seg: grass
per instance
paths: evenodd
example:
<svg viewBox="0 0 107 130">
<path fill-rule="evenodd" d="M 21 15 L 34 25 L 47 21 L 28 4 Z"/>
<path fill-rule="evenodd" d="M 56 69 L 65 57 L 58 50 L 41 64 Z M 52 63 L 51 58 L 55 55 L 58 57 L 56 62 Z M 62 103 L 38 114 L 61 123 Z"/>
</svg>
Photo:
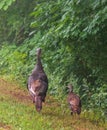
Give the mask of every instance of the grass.
<svg viewBox="0 0 107 130">
<path fill-rule="evenodd" d="M 29 96 L 27 91 L 22 89 L 16 85 L 8 82 L 2 79 L 0 79 L 0 130 L 107 130 L 107 124 L 105 124 L 93 121 L 88 118 L 88 113 L 90 116 L 90 113 L 86 112 L 81 114 L 80 118 L 77 117 L 77 118 L 71 116 L 68 107 L 65 102 L 67 101 L 59 101 L 48 95 L 46 99 L 46 103 L 43 105 L 43 109 L 41 113 L 37 113 L 33 104 Z"/>
<path fill-rule="evenodd" d="M 37 112 L 35 117 L 35 110 L 32 109 L 32 107 L 27 107 L 27 106 L 20 103 L 8 101 L 8 102 L 6 101 L 4 101 L 0 103 L 0 107 L 1 105 L 0 110 L 1 110 L 0 112 L 0 116 L 1 122 L 5 123 L 3 124 L 11 125 L 11 129 L 16 130 L 34 130 L 32 129 L 38 130 L 42 130 L 47 129 L 51 130 L 50 127 L 50 123 L 45 122 L 45 124 L 42 117 L 43 116 L 40 116 Z"/>
</svg>

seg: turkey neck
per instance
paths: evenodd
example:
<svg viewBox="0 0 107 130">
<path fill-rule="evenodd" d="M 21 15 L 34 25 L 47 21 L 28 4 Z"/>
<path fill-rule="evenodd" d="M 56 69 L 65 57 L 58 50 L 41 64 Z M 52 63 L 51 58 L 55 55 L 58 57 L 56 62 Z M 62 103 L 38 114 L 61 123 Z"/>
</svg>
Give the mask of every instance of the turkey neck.
<svg viewBox="0 0 107 130">
<path fill-rule="evenodd" d="M 41 59 L 39 55 L 37 55 L 37 63 L 35 69 L 39 71 L 43 71 L 43 67 L 41 61 Z"/>
<path fill-rule="evenodd" d="M 39 54 L 37 57 L 37 67 L 39 70 L 43 70 L 42 64 L 41 61 Z"/>
</svg>

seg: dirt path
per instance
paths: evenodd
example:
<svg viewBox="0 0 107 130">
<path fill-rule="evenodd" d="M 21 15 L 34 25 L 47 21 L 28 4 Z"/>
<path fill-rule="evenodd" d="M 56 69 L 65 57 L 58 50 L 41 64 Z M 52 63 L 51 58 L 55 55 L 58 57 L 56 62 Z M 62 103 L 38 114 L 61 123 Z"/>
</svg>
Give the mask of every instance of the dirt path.
<svg viewBox="0 0 107 130">
<path fill-rule="evenodd" d="M 32 102 L 31 101 L 31 98 L 26 90 L 19 88 L 21 87 L 15 86 L 15 84 L 10 83 L 7 81 L 3 79 L 0 79 L 0 93 L 5 95 L 8 96 L 9 96 L 21 102 L 28 103 Z"/>
</svg>

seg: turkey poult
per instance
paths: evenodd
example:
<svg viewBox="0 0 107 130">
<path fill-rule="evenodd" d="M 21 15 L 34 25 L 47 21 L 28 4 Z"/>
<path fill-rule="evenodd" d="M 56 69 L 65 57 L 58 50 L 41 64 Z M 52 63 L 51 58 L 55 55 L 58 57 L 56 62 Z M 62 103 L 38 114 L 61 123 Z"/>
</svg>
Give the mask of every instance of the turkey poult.
<svg viewBox="0 0 107 130">
<path fill-rule="evenodd" d="M 45 99 L 48 88 L 48 79 L 43 69 L 43 66 L 42 65 L 40 55 L 41 57 L 41 49 L 39 49 L 41 48 L 37 49 L 37 63 L 33 71 L 32 72 L 32 73 L 29 77 L 28 82 L 28 86 L 27 86 L 31 96 L 32 96 L 33 102 L 34 104 L 35 102 L 35 105 L 37 112 L 40 112 L 42 108 L 42 102 L 45 102 Z"/>
<path fill-rule="evenodd" d="M 68 100 L 67 98 L 70 108 L 71 112 L 71 115 L 76 114 L 78 114 L 78 116 L 81 112 L 81 101 L 78 95 L 76 95 L 73 91 L 73 87 L 70 83 L 70 85 L 68 85 L 69 92 L 68 96 Z"/>
</svg>

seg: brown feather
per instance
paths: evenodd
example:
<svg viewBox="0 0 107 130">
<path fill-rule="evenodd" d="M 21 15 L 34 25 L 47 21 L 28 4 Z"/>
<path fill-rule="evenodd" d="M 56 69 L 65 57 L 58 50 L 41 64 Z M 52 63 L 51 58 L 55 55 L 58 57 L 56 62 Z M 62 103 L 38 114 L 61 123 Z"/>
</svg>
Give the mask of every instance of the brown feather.
<svg viewBox="0 0 107 130">
<path fill-rule="evenodd" d="M 35 102 L 36 110 L 39 111 L 42 109 L 42 102 L 46 101 L 45 100 L 46 95 L 48 88 L 48 79 L 46 75 L 42 66 L 41 59 L 40 60 L 41 49 L 38 49 L 37 52 L 37 63 L 33 71 L 32 70 L 32 74 L 29 76 L 28 83 L 28 89 L 32 97 L 34 104 Z"/>
</svg>

